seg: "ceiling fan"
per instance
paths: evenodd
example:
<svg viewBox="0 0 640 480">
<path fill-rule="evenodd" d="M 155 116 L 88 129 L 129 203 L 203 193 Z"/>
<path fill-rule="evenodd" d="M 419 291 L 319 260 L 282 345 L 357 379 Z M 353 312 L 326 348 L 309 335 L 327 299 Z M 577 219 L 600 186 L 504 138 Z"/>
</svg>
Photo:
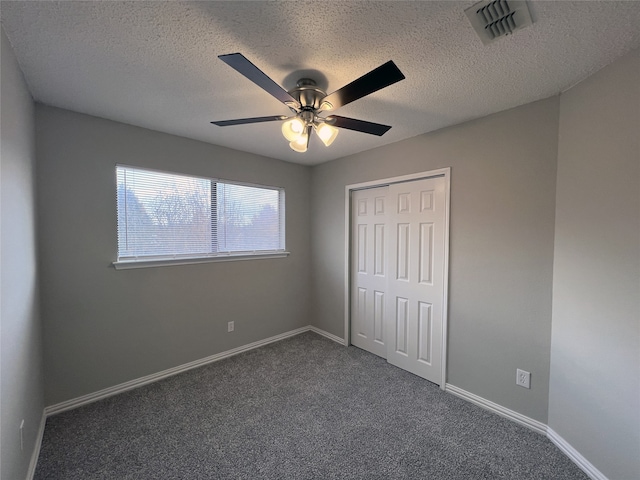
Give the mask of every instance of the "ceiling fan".
<svg viewBox="0 0 640 480">
<path fill-rule="evenodd" d="M 314 80 L 307 78 L 299 79 L 295 88 L 286 91 L 240 53 L 219 55 L 220 59 L 287 106 L 293 114 L 292 116 L 280 115 L 210 122 L 221 127 L 227 126 L 274 121 L 283 121 L 282 132 L 293 150 L 301 153 L 307 151 L 312 130 L 314 130 L 323 143 L 328 146 L 334 141 L 338 133 L 338 127 L 379 136 L 387 132 L 391 126 L 335 115 L 321 117 L 320 113 L 333 111 L 338 108 L 395 83 L 406 78 L 393 61 L 389 61 L 329 95 L 318 87 Z"/>
</svg>

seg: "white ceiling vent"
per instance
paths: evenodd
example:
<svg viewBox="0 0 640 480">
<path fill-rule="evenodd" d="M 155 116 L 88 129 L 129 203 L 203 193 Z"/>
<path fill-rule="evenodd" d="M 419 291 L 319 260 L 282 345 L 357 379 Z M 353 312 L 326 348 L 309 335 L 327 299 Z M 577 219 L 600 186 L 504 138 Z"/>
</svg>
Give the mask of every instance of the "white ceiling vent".
<svg viewBox="0 0 640 480">
<path fill-rule="evenodd" d="M 525 0 L 493 0 L 491 1 L 482 1 L 465 10 L 465 12 L 475 30 L 485 45 L 512 33 L 533 23 L 531 17 L 527 4 Z"/>
</svg>

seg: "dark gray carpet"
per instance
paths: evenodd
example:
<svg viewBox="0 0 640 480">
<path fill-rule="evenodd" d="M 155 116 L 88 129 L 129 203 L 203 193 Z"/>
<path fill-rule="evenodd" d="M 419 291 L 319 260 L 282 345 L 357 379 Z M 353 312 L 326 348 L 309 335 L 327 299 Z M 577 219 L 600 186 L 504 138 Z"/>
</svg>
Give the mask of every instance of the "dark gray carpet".
<svg viewBox="0 0 640 480">
<path fill-rule="evenodd" d="M 48 418 L 35 478 L 75 480 L 102 479 L 504 479 L 587 479 L 585 475 L 543 436 L 439 390 L 437 386 L 390 365 L 382 359 L 354 347 L 346 348 L 313 333 L 307 333 Z"/>
</svg>

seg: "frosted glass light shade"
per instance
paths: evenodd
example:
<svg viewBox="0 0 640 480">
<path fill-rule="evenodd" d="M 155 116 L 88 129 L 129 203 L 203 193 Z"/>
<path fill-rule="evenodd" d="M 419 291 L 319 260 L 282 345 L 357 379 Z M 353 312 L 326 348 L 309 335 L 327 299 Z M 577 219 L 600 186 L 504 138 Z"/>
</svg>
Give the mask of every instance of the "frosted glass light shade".
<svg viewBox="0 0 640 480">
<path fill-rule="evenodd" d="M 290 142 L 290 148 L 299 153 L 303 153 L 307 151 L 308 140 L 308 136 L 307 132 L 303 132 L 305 133 L 300 134 L 296 139 Z"/>
<path fill-rule="evenodd" d="M 323 123 L 315 129 L 318 136 L 327 147 L 331 145 L 337 136 L 339 131 L 338 129 L 332 126 L 325 123 Z"/>
<path fill-rule="evenodd" d="M 307 151 L 307 147 L 306 142 L 302 145 L 295 141 L 291 142 L 290 143 L 290 148 L 291 148 L 295 151 L 301 153 L 303 153 Z"/>
<path fill-rule="evenodd" d="M 305 126 L 303 121 L 296 117 L 285 121 L 282 125 L 282 131 L 283 135 L 288 141 L 293 142 L 304 133 Z"/>
</svg>

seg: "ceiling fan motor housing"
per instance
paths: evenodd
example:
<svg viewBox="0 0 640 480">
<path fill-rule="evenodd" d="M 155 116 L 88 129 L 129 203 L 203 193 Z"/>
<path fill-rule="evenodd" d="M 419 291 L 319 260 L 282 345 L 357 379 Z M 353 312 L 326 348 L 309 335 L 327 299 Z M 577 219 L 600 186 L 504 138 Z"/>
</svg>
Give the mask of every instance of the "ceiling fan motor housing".
<svg viewBox="0 0 640 480">
<path fill-rule="evenodd" d="M 322 100 L 328 94 L 319 88 L 314 80 L 307 78 L 302 78 L 296 83 L 296 87 L 289 91 L 288 93 L 300 103 L 301 107 L 301 111 L 312 111 L 315 113 L 320 108 Z"/>
</svg>

